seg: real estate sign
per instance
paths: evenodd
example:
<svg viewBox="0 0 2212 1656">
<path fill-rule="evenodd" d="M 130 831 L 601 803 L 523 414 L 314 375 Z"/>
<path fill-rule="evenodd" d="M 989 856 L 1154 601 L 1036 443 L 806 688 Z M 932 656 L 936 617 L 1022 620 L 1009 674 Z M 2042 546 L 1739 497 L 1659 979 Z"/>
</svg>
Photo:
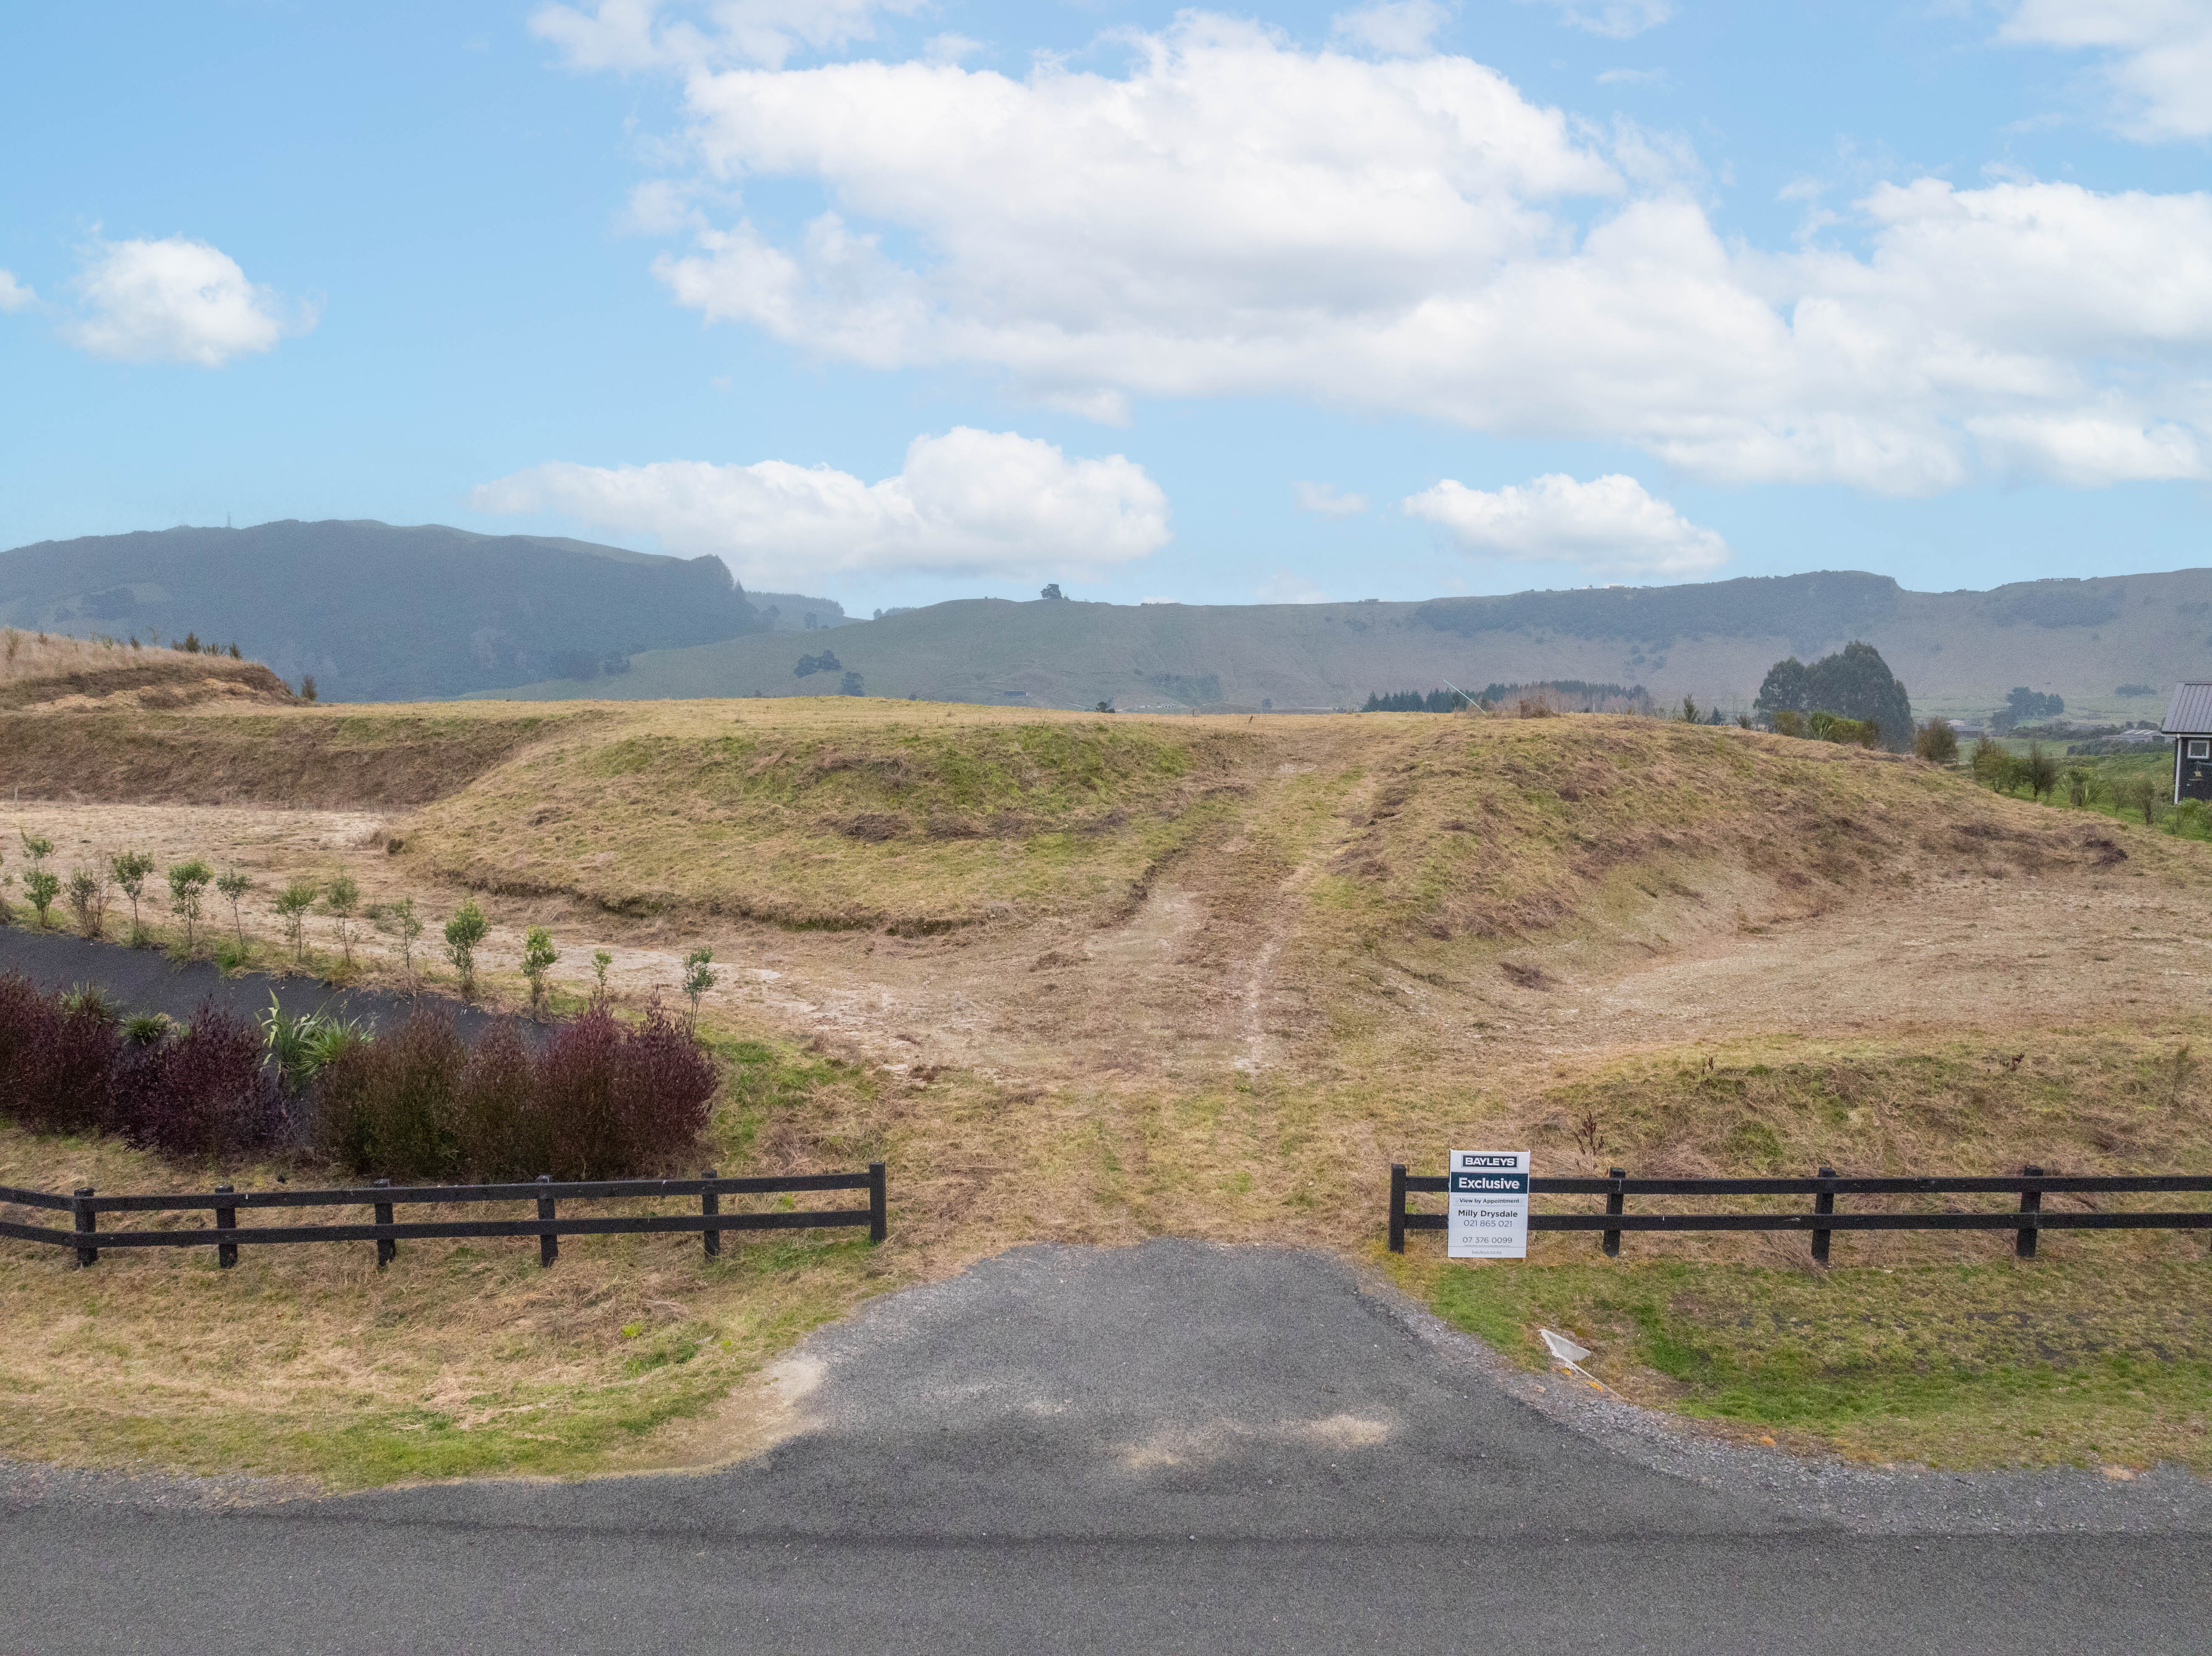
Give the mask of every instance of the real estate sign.
<svg viewBox="0 0 2212 1656">
<path fill-rule="evenodd" d="M 1521 1259 L 1526 1256 L 1532 1154 L 1528 1151 L 1475 1151 L 1451 1150 L 1448 1168 L 1448 1257 L 1454 1259 Z"/>
</svg>

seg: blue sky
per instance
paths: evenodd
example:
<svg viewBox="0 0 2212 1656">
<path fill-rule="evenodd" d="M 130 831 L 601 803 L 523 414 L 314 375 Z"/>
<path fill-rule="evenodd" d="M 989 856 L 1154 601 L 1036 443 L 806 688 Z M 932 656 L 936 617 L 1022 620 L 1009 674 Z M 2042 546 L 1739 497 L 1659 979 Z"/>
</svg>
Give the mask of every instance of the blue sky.
<svg viewBox="0 0 2212 1656">
<path fill-rule="evenodd" d="M 356 517 L 547 532 L 729 559 L 749 585 L 826 592 L 854 610 L 1063 583 L 1074 596 L 1214 602 L 1384 597 L 1859 567 L 1924 589 L 2203 564 L 2212 507 L 2212 5 L 2148 0 L 1796 7 L 1623 0 L 1224 9 L 866 0 L 598 4 L 11 8 L 0 38 L 0 545 L 188 523 Z"/>
</svg>

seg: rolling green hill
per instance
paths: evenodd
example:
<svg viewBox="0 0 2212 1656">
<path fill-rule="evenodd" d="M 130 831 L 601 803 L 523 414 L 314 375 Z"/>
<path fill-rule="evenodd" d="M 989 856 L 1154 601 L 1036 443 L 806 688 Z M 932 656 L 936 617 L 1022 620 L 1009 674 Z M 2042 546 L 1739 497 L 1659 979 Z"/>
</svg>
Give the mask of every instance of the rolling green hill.
<svg viewBox="0 0 2212 1656">
<path fill-rule="evenodd" d="M 292 682 L 312 673 L 324 699 L 354 701 L 434 699 L 562 676 L 574 682 L 620 673 L 633 652 L 726 640 L 765 626 L 720 560 L 668 558 L 562 538 L 482 536 L 442 526 L 397 527 L 379 523 L 282 521 L 241 530 L 189 528 L 37 543 L 0 554 L 0 622 L 23 629 L 166 641 L 194 632 L 204 641 L 232 643 Z"/>
<path fill-rule="evenodd" d="M 620 679 L 549 681 L 501 693 L 529 699 L 815 695 L 838 691 L 854 673 L 864 695 L 1014 706 L 1086 708 L 1107 700 L 1123 711 L 1357 708 L 1371 691 L 1560 679 L 1644 685 L 1663 704 L 1690 693 L 1702 703 L 1746 708 L 1771 664 L 1792 653 L 1808 660 L 1860 638 L 1877 646 L 1923 713 L 1987 713 L 2014 685 L 2062 695 L 2072 716 L 2155 717 L 2174 679 L 2212 674 L 2212 568 L 2160 573 L 2015 584 L 1987 591 L 1913 593 L 1887 578 L 1849 571 L 1650 588 L 1608 588 L 1402 603 L 1224 606 L 963 600 L 838 628 L 827 635 L 754 634 L 699 646 L 640 653 Z"/>
</svg>

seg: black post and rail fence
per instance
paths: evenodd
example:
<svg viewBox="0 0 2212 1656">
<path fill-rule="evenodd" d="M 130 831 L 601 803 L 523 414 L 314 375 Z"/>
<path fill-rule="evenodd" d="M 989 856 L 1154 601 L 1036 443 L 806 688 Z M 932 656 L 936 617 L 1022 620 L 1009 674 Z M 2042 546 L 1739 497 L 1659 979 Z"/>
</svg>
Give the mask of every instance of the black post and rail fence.
<svg viewBox="0 0 2212 1656">
<path fill-rule="evenodd" d="M 717 1256 L 724 1232 L 866 1227 L 872 1244 L 889 1235 L 886 1166 L 878 1162 L 861 1172 L 721 1179 L 710 1168 L 701 1179 L 629 1180 L 556 1183 L 548 1176 L 523 1184 L 396 1186 L 383 1180 L 364 1187 L 240 1192 L 224 1184 L 206 1193 L 100 1196 L 89 1186 L 67 1195 L 0 1186 L 0 1204 L 70 1214 L 70 1229 L 0 1219 L 0 1236 L 72 1248 L 79 1266 L 92 1266 L 103 1249 L 214 1247 L 221 1268 L 234 1266 L 240 1246 L 371 1241 L 379 1270 L 392 1262 L 402 1240 L 483 1237 L 537 1237 L 543 1265 L 555 1264 L 561 1236 L 696 1232 L 707 1257 Z M 865 1190 L 866 1206 L 723 1212 L 721 1198 Z M 562 1203 L 696 1197 L 698 1212 L 562 1216 Z M 534 1217 L 394 1220 L 399 1206 L 455 1206 L 503 1203 L 534 1203 Z M 240 1211 L 367 1207 L 374 1222 L 302 1224 L 239 1224 Z M 101 1214 L 187 1213 L 210 1211 L 214 1223 L 191 1227 L 101 1230 Z"/>
<path fill-rule="evenodd" d="M 2047 1210 L 2044 1196 L 2212 1195 L 2212 1175 L 2048 1175 L 2031 1164 L 2019 1176 L 1844 1176 L 1825 1166 L 1812 1178 L 1632 1178 L 1617 1168 L 1606 1176 L 1530 1178 L 1530 1196 L 1603 1196 L 1604 1212 L 1530 1212 L 1529 1232 L 1599 1232 L 1606 1256 L 1619 1255 L 1623 1232 L 1802 1231 L 1810 1233 L 1813 1259 L 1827 1262 L 1833 1233 L 1858 1230 L 2011 1230 L 2018 1258 L 2034 1259 L 2039 1233 L 2051 1230 L 2166 1229 L 2212 1231 L 2212 1210 Z M 1388 1244 L 1392 1253 L 1403 1253 L 1407 1232 L 1448 1229 L 1445 1213 L 1409 1211 L 1408 1196 L 1447 1192 L 1448 1176 L 1410 1174 L 1402 1164 L 1392 1165 Z M 1811 1210 L 1629 1213 L 1626 1204 L 1638 1198 L 1807 1197 L 1814 1198 Z M 2016 1210 L 1872 1211 L 1838 1210 L 1837 1198 L 1874 1196 L 2017 1196 Z"/>
</svg>

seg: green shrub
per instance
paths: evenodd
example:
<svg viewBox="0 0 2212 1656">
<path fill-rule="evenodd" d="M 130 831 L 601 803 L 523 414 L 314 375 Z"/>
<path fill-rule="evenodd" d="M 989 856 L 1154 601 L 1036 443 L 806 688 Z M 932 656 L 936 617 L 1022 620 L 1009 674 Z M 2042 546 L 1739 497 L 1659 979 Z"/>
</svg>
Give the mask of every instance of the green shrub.
<svg viewBox="0 0 2212 1656">
<path fill-rule="evenodd" d="M 1932 762 L 1948 766 L 1957 761 L 1959 748 L 1956 731 L 1947 719 L 1931 718 L 1916 729 L 1914 738 L 1914 750 L 1917 756 Z"/>
<path fill-rule="evenodd" d="M 68 901 L 81 935 L 95 940 L 104 935 L 105 912 L 107 901 L 108 883 L 105 870 L 81 866 L 71 872 L 67 889 Z"/>
<path fill-rule="evenodd" d="M 182 917 L 185 924 L 185 948 L 188 953 L 193 946 L 196 925 L 201 912 L 205 890 L 213 877 L 213 871 L 205 862 L 194 858 L 169 867 L 166 873 L 173 910 Z"/>
<path fill-rule="evenodd" d="M 459 972 L 463 996 L 472 998 L 475 987 L 475 949 L 489 932 L 489 922 L 472 898 L 466 899 L 442 929 L 447 956 Z"/>
<path fill-rule="evenodd" d="M 469 1052 L 450 1020 L 425 1010 L 378 1040 L 349 1047 L 318 1071 L 314 1115 L 318 1143 L 325 1155 L 357 1173 L 412 1180 L 449 1178 L 460 1169 L 460 1092 Z"/>
<path fill-rule="evenodd" d="M 711 968 L 712 948 L 702 945 L 687 953 L 684 961 L 685 974 L 682 982 L 683 992 L 690 1000 L 691 1021 L 696 1028 L 700 1001 L 704 993 L 712 989 L 719 980 Z"/>
<path fill-rule="evenodd" d="M 548 929 L 542 926 L 530 926 L 526 931 L 520 968 L 529 986 L 532 1010 L 535 1013 L 544 1006 L 547 992 L 546 976 L 559 958 Z"/>
<path fill-rule="evenodd" d="M 353 964 L 352 946 L 356 932 L 356 919 L 360 897 L 358 883 L 350 877 L 342 874 L 331 877 L 326 887 L 325 901 L 327 910 L 334 919 L 334 929 L 340 944 L 344 965 L 349 969 Z"/>
<path fill-rule="evenodd" d="M 27 898 L 36 913 L 36 923 L 42 931 L 49 925 L 49 910 L 60 892 L 60 878 L 49 870 L 34 867 L 23 877 L 23 886 Z"/>
<path fill-rule="evenodd" d="M 247 955 L 247 944 L 243 934 L 240 906 L 243 897 L 254 889 L 254 882 L 233 864 L 216 882 L 216 889 L 233 908 L 239 960 L 242 961 Z"/>
<path fill-rule="evenodd" d="M 117 886 L 130 899 L 132 908 L 132 941 L 135 944 L 143 939 L 143 932 L 140 919 L 139 907 L 146 877 L 153 872 L 157 864 L 150 854 L 142 852 L 130 852 L 113 856 L 110 861 L 110 871 Z"/>
<path fill-rule="evenodd" d="M 274 909 L 285 924 L 295 949 L 295 963 L 304 958 L 304 917 L 320 895 L 320 884 L 311 879 L 295 878 L 289 882 L 275 900 Z"/>
<path fill-rule="evenodd" d="M 2040 798 L 2054 792 L 2058 779 L 2058 768 L 2056 758 L 2044 749 L 2040 742 L 2031 742 L 2028 754 L 2023 762 L 2023 778 L 2034 798 Z"/>
</svg>

